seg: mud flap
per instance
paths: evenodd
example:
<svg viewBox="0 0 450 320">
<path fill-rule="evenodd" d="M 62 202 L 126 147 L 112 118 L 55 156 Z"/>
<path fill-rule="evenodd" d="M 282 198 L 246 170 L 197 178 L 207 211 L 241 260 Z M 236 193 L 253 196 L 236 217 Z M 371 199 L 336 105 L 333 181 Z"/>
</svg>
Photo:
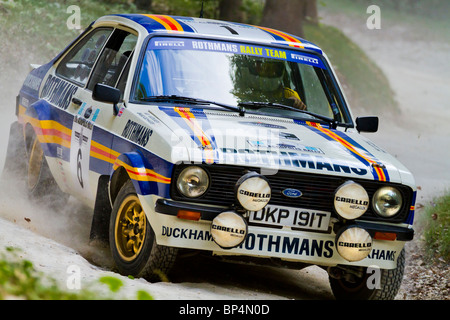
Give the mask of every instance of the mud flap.
<svg viewBox="0 0 450 320">
<path fill-rule="evenodd" d="M 5 180 L 9 180 L 11 179 L 18 180 L 22 180 L 26 177 L 27 167 L 26 158 L 27 160 L 25 142 L 23 134 L 23 126 L 16 121 L 11 124 L 8 144 L 5 162 L 1 178 Z"/>
<path fill-rule="evenodd" d="M 96 198 L 90 234 L 90 243 L 95 243 L 102 246 L 109 246 L 109 226 L 111 210 L 112 210 L 109 198 L 108 192 L 108 188 L 109 176 L 100 176 L 97 191 L 97 198 Z"/>
</svg>

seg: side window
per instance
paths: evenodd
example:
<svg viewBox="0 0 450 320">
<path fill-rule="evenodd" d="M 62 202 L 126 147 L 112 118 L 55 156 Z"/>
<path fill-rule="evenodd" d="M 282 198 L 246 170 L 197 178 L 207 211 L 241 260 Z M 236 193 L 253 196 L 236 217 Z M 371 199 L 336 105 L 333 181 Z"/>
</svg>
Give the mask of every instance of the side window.
<svg viewBox="0 0 450 320">
<path fill-rule="evenodd" d="M 302 77 L 304 90 L 305 102 L 308 107 L 308 110 L 326 116 L 333 117 L 328 100 L 319 78 L 315 71 L 313 67 L 301 64 L 299 64 L 300 72 Z"/>
<path fill-rule="evenodd" d="M 120 79 L 117 85 L 117 89 L 119 89 L 120 90 L 122 94 L 122 99 L 123 97 L 123 96 L 129 73 L 131 62 L 132 54 L 131 54 L 124 68 L 120 77 Z"/>
<path fill-rule="evenodd" d="M 57 75 L 79 85 L 84 87 L 88 80 L 91 71 L 97 58 L 113 29 L 111 28 L 100 28 L 95 30 L 80 41 L 63 59 L 60 63 L 56 71 Z"/>
<path fill-rule="evenodd" d="M 88 89 L 92 90 L 97 83 L 100 83 L 115 87 L 123 70 L 131 56 L 137 41 L 137 36 L 128 32 L 122 30 L 116 29 L 114 33 L 106 45 L 104 50 L 98 60 L 98 61 L 88 85 Z"/>
</svg>

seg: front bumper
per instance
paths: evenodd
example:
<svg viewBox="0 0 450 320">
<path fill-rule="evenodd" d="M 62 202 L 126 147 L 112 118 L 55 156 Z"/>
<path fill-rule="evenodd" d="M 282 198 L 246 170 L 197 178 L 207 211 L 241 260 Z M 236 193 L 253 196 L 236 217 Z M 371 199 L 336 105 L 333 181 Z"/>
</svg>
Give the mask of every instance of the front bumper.
<svg viewBox="0 0 450 320">
<path fill-rule="evenodd" d="M 164 199 L 153 196 L 145 196 L 141 201 L 147 214 L 156 236 L 157 243 L 161 245 L 210 251 L 217 255 L 240 255 L 267 258 L 278 258 L 291 262 L 306 263 L 327 266 L 343 265 L 364 266 L 377 266 L 383 269 L 396 269 L 396 261 L 406 241 L 412 240 L 414 232 L 409 226 L 359 221 L 351 222 L 364 229 L 375 239 L 370 254 L 364 259 L 357 262 L 350 262 L 341 257 L 336 248 L 335 238 L 339 229 L 346 226 L 337 222 L 332 225 L 328 232 L 318 232 L 291 230 L 290 228 L 274 228 L 249 225 L 246 239 L 240 246 L 232 249 L 221 249 L 213 240 L 211 234 L 211 221 L 220 213 L 228 209 L 222 207 L 191 204 Z M 181 219 L 177 217 L 179 210 L 186 210 L 199 212 L 200 219 L 196 221 Z M 395 234 L 395 240 L 377 240 L 377 236 L 387 234 Z"/>
</svg>

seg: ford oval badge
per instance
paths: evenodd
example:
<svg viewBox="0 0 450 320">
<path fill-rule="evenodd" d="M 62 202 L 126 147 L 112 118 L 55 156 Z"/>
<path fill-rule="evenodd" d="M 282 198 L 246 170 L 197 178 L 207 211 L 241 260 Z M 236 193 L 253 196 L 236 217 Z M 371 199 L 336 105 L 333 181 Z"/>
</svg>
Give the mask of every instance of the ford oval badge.
<svg viewBox="0 0 450 320">
<path fill-rule="evenodd" d="M 302 192 L 301 191 L 296 189 L 289 188 L 284 190 L 283 189 L 282 194 L 285 196 L 291 198 L 298 198 L 302 196 Z"/>
</svg>

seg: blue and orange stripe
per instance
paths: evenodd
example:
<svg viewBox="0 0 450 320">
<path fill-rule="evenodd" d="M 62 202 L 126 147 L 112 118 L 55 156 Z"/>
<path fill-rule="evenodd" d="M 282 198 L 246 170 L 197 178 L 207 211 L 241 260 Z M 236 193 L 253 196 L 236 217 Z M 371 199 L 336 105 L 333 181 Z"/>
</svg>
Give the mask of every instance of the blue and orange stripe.
<svg viewBox="0 0 450 320">
<path fill-rule="evenodd" d="M 306 124 L 308 128 L 312 130 L 328 140 L 338 142 L 340 146 L 365 165 L 370 167 L 375 180 L 382 181 L 389 181 L 389 176 L 388 172 L 386 168 L 380 165 L 376 158 L 360 145 L 344 133 L 336 130 L 332 130 L 324 127 L 318 123 L 307 121 L 294 121 L 297 123 L 302 124 Z"/>
<path fill-rule="evenodd" d="M 254 26 L 270 34 L 275 37 L 275 39 L 287 42 L 289 46 L 299 48 L 304 48 L 301 41 L 298 39 L 286 33 L 282 32 L 281 31 L 265 27 L 258 26 Z"/>
<path fill-rule="evenodd" d="M 171 178 L 166 177 L 158 173 L 153 170 L 146 168 L 137 168 L 130 165 L 119 159 L 116 159 L 113 168 L 115 171 L 119 167 L 124 167 L 131 179 L 138 181 L 149 182 L 156 182 L 166 184 L 170 184 Z"/>
<path fill-rule="evenodd" d="M 40 142 L 48 146 L 46 149 L 53 154 L 46 153 L 47 156 L 54 157 L 56 146 L 63 147 L 66 151 L 63 160 L 70 161 L 69 156 L 69 152 L 71 145 L 71 140 L 72 130 L 58 122 L 53 120 L 40 120 L 26 114 L 25 109 L 22 105 L 19 109 L 19 118 L 21 123 L 30 123 L 33 127 Z M 136 168 L 118 159 L 121 153 L 110 148 L 94 140 L 94 136 L 91 141 L 90 152 L 91 160 L 100 160 L 100 163 L 107 164 L 102 166 L 104 170 L 101 171 L 90 169 L 101 174 L 107 172 L 106 168 L 113 168 L 115 171 L 120 165 L 125 168 L 131 179 L 141 182 L 156 182 L 170 185 L 171 179 L 160 174 L 153 170 L 146 168 Z M 99 168 L 99 165 L 94 166 Z"/>
<path fill-rule="evenodd" d="M 174 121 L 190 134 L 191 137 L 203 151 L 203 161 L 208 164 L 216 163 L 218 158 L 216 145 L 214 136 L 210 136 L 205 132 L 211 132 L 211 128 L 208 120 L 204 112 L 199 109 L 193 109 L 181 107 L 169 108 L 160 107 L 160 109 L 170 116 L 171 116 Z"/>
<path fill-rule="evenodd" d="M 415 213 L 415 207 L 417 196 L 417 191 L 414 191 L 413 193 L 413 197 L 412 199 L 410 208 L 408 217 L 406 223 L 410 224 L 411 225 L 413 224 Z"/>
<path fill-rule="evenodd" d="M 145 14 L 143 15 L 152 19 L 161 24 L 164 28 L 170 32 L 183 32 L 184 30 L 180 23 L 178 22 L 172 17 L 164 15 L 153 15 Z"/>
</svg>

